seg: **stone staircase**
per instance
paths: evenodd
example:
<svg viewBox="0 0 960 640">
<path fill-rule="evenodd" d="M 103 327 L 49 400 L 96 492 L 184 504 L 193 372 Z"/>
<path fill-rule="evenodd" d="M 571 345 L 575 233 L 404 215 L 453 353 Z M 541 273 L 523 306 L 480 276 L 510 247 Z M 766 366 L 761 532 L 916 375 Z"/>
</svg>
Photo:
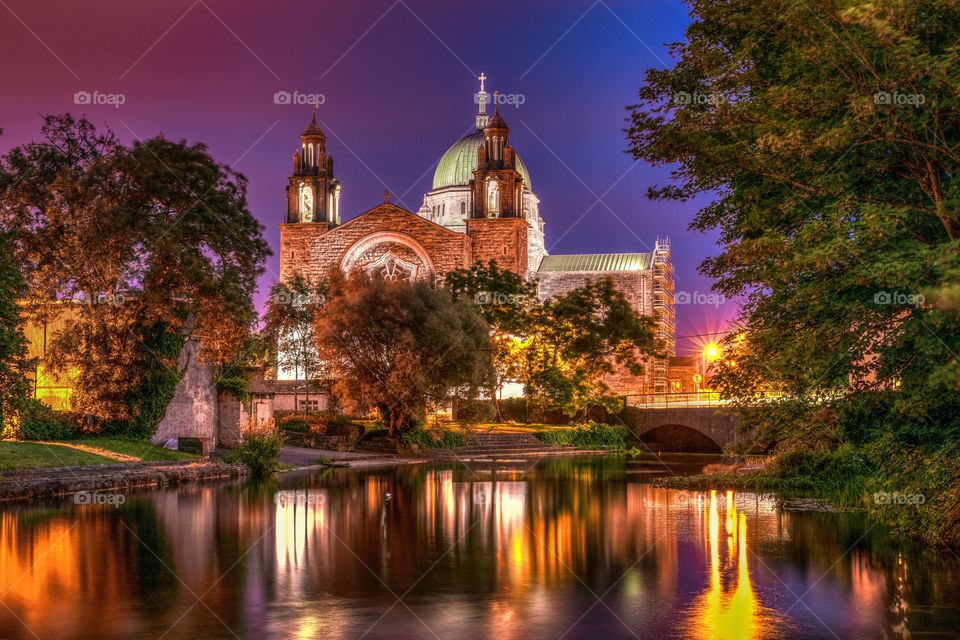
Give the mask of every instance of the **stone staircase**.
<svg viewBox="0 0 960 640">
<path fill-rule="evenodd" d="M 585 450 L 546 444 L 531 433 L 517 432 L 492 431 L 475 433 L 466 446 L 455 449 L 425 449 L 413 450 L 408 446 L 384 439 L 364 441 L 358 449 L 363 452 L 408 457 L 424 457 L 442 459 L 467 459 L 566 454 L 588 452 Z"/>
</svg>

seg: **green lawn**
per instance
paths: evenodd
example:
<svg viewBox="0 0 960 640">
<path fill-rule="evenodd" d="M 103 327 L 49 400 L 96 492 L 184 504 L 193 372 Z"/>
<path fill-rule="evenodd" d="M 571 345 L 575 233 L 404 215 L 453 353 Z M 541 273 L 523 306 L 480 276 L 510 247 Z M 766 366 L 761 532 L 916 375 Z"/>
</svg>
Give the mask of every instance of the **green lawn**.
<svg viewBox="0 0 960 640">
<path fill-rule="evenodd" d="M 120 462 L 168 460 L 196 458 L 196 456 L 182 452 L 164 449 L 146 442 L 113 438 L 84 438 L 60 443 L 47 443 L 6 441 L 0 442 L 0 470 L 41 468 L 106 464 L 115 464 Z"/>
<path fill-rule="evenodd" d="M 80 445 L 95 448 L 105 449 L 114 453 L 137 458 L 146 461 L 169 460 L 179 459 L 196 458 L 195 455 L 179 451 L 168 450 L 145 441 L 129 440 L 118 438 L 83 438 L 66 442 L 71 445 Z"/>
<path fill-rule="evenodd" d="M 27 442 L 15 442 L 5 441 L 0 443 L 0 470 L 40 468 L 85 465 L 112 464 L 117 461 L 105 457 L 59 445 Z"/>
</svg>

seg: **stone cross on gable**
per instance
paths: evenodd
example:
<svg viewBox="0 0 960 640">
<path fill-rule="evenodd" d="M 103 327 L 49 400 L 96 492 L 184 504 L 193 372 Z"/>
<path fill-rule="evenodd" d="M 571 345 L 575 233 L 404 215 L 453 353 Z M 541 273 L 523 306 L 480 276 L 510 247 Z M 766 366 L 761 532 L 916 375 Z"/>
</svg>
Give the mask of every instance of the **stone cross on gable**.
<svg viewBox="0 0 960 640">
<path fill-rule="evenodd" d="M 385 199 L 385 203 L 389 203 L 389 200 L 391 196 L 388 190 L 385 190 L 384 194 L 383 195 Z"/>
</svg>

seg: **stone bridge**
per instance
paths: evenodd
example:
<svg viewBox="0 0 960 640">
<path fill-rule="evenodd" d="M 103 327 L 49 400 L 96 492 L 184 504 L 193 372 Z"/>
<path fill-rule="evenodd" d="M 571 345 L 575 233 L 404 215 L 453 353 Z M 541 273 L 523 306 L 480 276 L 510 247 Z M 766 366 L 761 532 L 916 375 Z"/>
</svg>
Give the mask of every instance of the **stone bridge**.
<svg viewBox="0 0 960 640">
<path fill-rule="evenodd" d="M 642 426 L 634 428 L 634 434 L 654 450 L 678 451 L 717 452 L 748 438 L 748 434 L 739 433 L 740 418 L 737 414 L 716 406 L 687 406 L 689 407 L 636 408 L 643 413 Z"/>
</svg>

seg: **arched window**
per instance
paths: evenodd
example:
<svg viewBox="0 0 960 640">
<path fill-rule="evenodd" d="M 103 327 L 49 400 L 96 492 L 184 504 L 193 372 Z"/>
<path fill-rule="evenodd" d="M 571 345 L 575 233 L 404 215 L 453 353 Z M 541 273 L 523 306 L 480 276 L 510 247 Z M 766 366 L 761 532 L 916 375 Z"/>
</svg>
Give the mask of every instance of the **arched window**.
<svg viewBox="0 0 960 640">
<path fill-rule="evenodd" d="M 315 165 L 314 158 L 314 148 L 312 143 L 308 145 L 308 159 L 309 157 L 308 165 L 312 167 Z"/>
<path fill-rule="evenodd" d="M 465 210 L 466 208 L 466 202 L 461 202 L 460 211 L 461 215 L 463 215 L 467 212 Z"/>
<path fill-rule="evenodd" d="M 494 216 L 498 214 L 500 210 L 499 185 L 495 180 L 489 180 L 487 183 L 487 216 Z"/>
<path fill-rule="evenodd" d="M 441 212 L 440 210 L 441 217 L 445 215 L 445 203 L 442 203 L 441 206 Z"/>
</svg>

